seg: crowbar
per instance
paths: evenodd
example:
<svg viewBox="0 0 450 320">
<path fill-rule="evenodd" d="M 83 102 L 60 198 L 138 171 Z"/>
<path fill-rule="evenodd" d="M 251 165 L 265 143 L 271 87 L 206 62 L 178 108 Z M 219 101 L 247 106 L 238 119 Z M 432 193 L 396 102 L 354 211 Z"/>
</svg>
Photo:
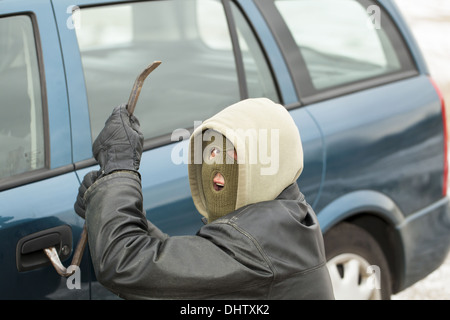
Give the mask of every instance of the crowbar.
<svg viewBox="0 0 450 320">
<path fill-rule="evenodd" d="M 148 75 L 158 67 L 161 63 L 161 61 L 155 61 L 144 69 L 136 79 L 129 98 L 127 105 L 127 109 L 130 115 L 131 116 L 134 112 L 138 98 L 144 82 Z"/>
<path fill-rule="evenodd" d="M 84 223 L 83 229 L 77 246 L 72 259 L 71 265 L 66 269 L 60 260 L 57 250 L 54 246 L 49 248 L 44 249 L 44 251 L 47 256 L 58 274 L 64 277 L 68 277 L 75 273 L 77 269 L 80 266 L 82 258 L 87 242 L 87 230 L 86 223 Z M 139 75 L 136 79 L 129 98 L 127 105 L 127 109 L 130 116 L 134 113 L 137 101 L 144 82 L 148 75 L 160 65 L 162 61 L 155 61 L 145 68 Z"/>
</svg>

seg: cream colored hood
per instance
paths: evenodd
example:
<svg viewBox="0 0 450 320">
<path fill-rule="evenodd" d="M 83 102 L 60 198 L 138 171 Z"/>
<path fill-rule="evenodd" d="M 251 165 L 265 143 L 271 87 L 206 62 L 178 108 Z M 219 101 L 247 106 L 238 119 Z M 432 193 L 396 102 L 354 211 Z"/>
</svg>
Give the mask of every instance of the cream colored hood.
<svg viewBox="0 0 450 320">
<path fill-rule="evenodd" d="M 238 195 L 235 209 L 254 203 L 275 199 L 285 188 L 297 180 L 303 169 L 303 151 L 299 132 L 291 116 L 284 107 L 265 98 L 245 100 L 230 106 L 207 120 L 200 126 L 196 128 L 190 138 L 189 155 L 190 162 L 188 169 L 191 191 L 194 203 L 198 211 L 207 218 L 201 180 L 202 134 L 205 130 L 211 129 L 225 135 L 234 145 L 237 152 L 239 168 L 238 181 Z"/>
</svg>

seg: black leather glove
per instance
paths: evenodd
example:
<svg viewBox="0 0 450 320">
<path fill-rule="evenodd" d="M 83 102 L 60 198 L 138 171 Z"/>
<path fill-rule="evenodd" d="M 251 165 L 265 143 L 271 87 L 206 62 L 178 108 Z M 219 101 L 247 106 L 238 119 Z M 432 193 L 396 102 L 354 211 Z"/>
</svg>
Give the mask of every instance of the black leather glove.
<svg viewBox="0 0 450 320">
<path fill-rule="evenodd" d="M 143 149 L 143 135 L 140 131 L 140 125 L 137 118 L 128 114 L 125 103 L 114 109 L 111 115 L 105 124 L 105 126 L 94 142 L 93 147 L 93 152 L 95 159 L 99 162 L 101 169 L 101 174 L 106 175 L 117 170 L 129 170 L 138 173 Z"/>
<path fill-rule="evenodd" d="M 96 180 L 99 177 L 100 173 L 99 171 L 92 171 L 88 173 L 87 173 L 84 178 L 82 183 L 79 188 L 77 197 L 76 201 L 74 205 L 75 212 L 82 218 L 85 219 L 85 212 L 86 208 L 84 199 L 84 195 L 86 191 Z"/>
</svg>

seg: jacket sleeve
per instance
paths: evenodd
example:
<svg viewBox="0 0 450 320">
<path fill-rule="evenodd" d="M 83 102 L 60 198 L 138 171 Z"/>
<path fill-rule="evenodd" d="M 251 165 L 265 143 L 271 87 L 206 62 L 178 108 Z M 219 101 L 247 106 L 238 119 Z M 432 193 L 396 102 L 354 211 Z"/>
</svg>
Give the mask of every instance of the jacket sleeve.
<svg viewBox="0 0 450 320">
<path fill-rule="evenodd" d="M 90 251 L 97 279 L 107 288 L 121 297 L 130 299 L 151 298 L 197 299 L 220 297 L 251 287 L 254 292 L 256 287 L 269 286 L 273 275 L 269 265 L 250 238 L 243 236 L 240 231 L 226 224 L 205 225 L 197 235 L 170 237 L 161 232 L 157 227 L 147 220 L 143 211 L 141 186 L 139 176 L 128 172 L 115 172 L 98 180 L 85 192 L 86 208 L 86 218 Z M 243 245 L 236 249 L 232 244 L 235 238 Z M 227 241 L 221 240 L 225 233 Z"/>
</svg>

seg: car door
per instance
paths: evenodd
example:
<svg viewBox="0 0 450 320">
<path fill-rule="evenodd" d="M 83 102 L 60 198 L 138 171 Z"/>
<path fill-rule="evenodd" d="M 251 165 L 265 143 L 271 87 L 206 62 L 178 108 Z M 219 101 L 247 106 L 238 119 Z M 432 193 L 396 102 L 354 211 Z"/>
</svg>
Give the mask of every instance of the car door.
<svg viewBox="0 0 450 320">
<path fill-rule="evenodd" d="M 265 1 L 255 0 L 274 29 L 278 40 L 287 56 L 298 94 L 322 130 L 326 147 L 326 170 L 321 201 L 317 207 L 319 211 L 340 197 L 358 190 L 372 190 L 386 195 L 398 204 L 405 216 L 437 200 L 441 196 L 442 172 L 442 149 L 443 145 L 441 107 L 436 99 L 436 94 L 422 60 L 411 53 L 410 46 L 414 46 L 411 40 L 407 43 L 404 37 L 406 30 L 401 31 L 386 8 L 395 11 L 390 1 L 351 0 L 341 4 L 326 0 L 311 2 L 300 0 L 289 1 L 283 0 Z M 336 212 L 335 216 L 321 217 L 327 225 L 335 223 L 339 219 Z M 355 194 L 354 200 L 361 199 L 361 194 Z M 419 183 L 418 175 L 426 178 Z"/>
<path fill-rule="evenodd" d="M 323 188 L 316 209 L 324 234 L 325 247 L 336 298 L 374 299 L 390 297 L 391 291 L 417 280 L 440 263 L 440 252 L 446 252 L 448 230 L 439 228 L 431 232 L 424 217 L 431 216 L 429 208 L 436 208 L 430 221 L 443 221 L 446 214 L 446 167 L 445 110 L 413 39 L 395 6 L 395 2 L 390 0 L 352 0 L 344 1 L 322 0 L 255 0 L 275 34 L 290 68 L 300 100 L 317 122 L 323 134 L 326 157 Z M 378 266 L 381 271 L 381 287 L 366 286 L 368 276 L 367 265 Z"/>
<path fill-rule="evenodd" d="M 318 126 L 317 122 L 311 114 L 308 108 L 300 107 L 304 105 L 299 99 L 292 77 L 292 73 L 288 68 L 284 54 L 277 41 L 271 25 L 267 24 L 267 18 L 262 15 L 262 11 L 255 5 L 254 1 L 239 0 L 231 6 L 235 19 L 239 34 L 246 34 L 245 30 L 246 24 L 242 20 L 244 17 L 239 13 L 238 8 L 245 14 L 251 25 L 249 26 L 255 33 L 256 39 L 260 44 L 264 50 L 264 54 L 269 64 L 270 70 L 276 81 L 280 96 L 280 102 L 288 109 L 298 128 L 301 136 L 304 156 L 304 169 L 297 181 L 301 191 L 307 200 L 315 210 L 321 195 L 325 169 L 325 148 L 322 133 Z M 245 47 L 240 49 L 245 51 Z"/>
<path fill-rule="evenodd" d="M 73 206 L 79 183 L 72 166 L 71 138 L 64 72 L 56 26 L 51 5 L 48 1 L 12 1 L 6 0 L 1 2 L 0 13 L 0 94 L 1 98 L 0 137 L 1 152 L 0 157 L 0 299 L 66 299 L 88 298 L 89 288 L 86 267 L 88 262 L 86 258 L 81 268 L 83 276 L 69 280 L 58 275 L 43 252 L 44 248 L 54 246 L 67 266 L 82 227 L 82 220 L 74 214 Z"/>
<path fill-rule="evenodd" d="M 190 132 L 204 120 L 228 106 L 242 99 L 263 96 L 284 104 L 298 104 L 291 78 L 280 70 L 288 70 L 257 8 L 230 1 L 205 0 L 161 1 L 53 1 L 59 30 L 66 71 L 71 76 L 67 79 L 73 135 L 80 134 L 73 142 L 73 159 L 80 180 L 89 171 L 98 169 L 92 157 L 91 145 L 114 107 L 127 101 L 136 76 L 155 59 L 163 63 L 146 79 L 134 114 L 139 118 L 145 140 L 140 169 L 145 209 L 148 218 L 166 233 L 172 236 L 195 233 L 203 224 L 191 198 L 187 173 L 187 147 Z M 307 112 L 301 110 L 292 112 L 301 130 L 305 149 L 309 150 L 303 176 L 307 182 L 304 191 L 313 199 L 317 197 L 322 177 L 322 151 L 321 136 L 316 124 Z M 107 297 L 106 292 L 93 280 L 92 298 Z"/>
</svg>

